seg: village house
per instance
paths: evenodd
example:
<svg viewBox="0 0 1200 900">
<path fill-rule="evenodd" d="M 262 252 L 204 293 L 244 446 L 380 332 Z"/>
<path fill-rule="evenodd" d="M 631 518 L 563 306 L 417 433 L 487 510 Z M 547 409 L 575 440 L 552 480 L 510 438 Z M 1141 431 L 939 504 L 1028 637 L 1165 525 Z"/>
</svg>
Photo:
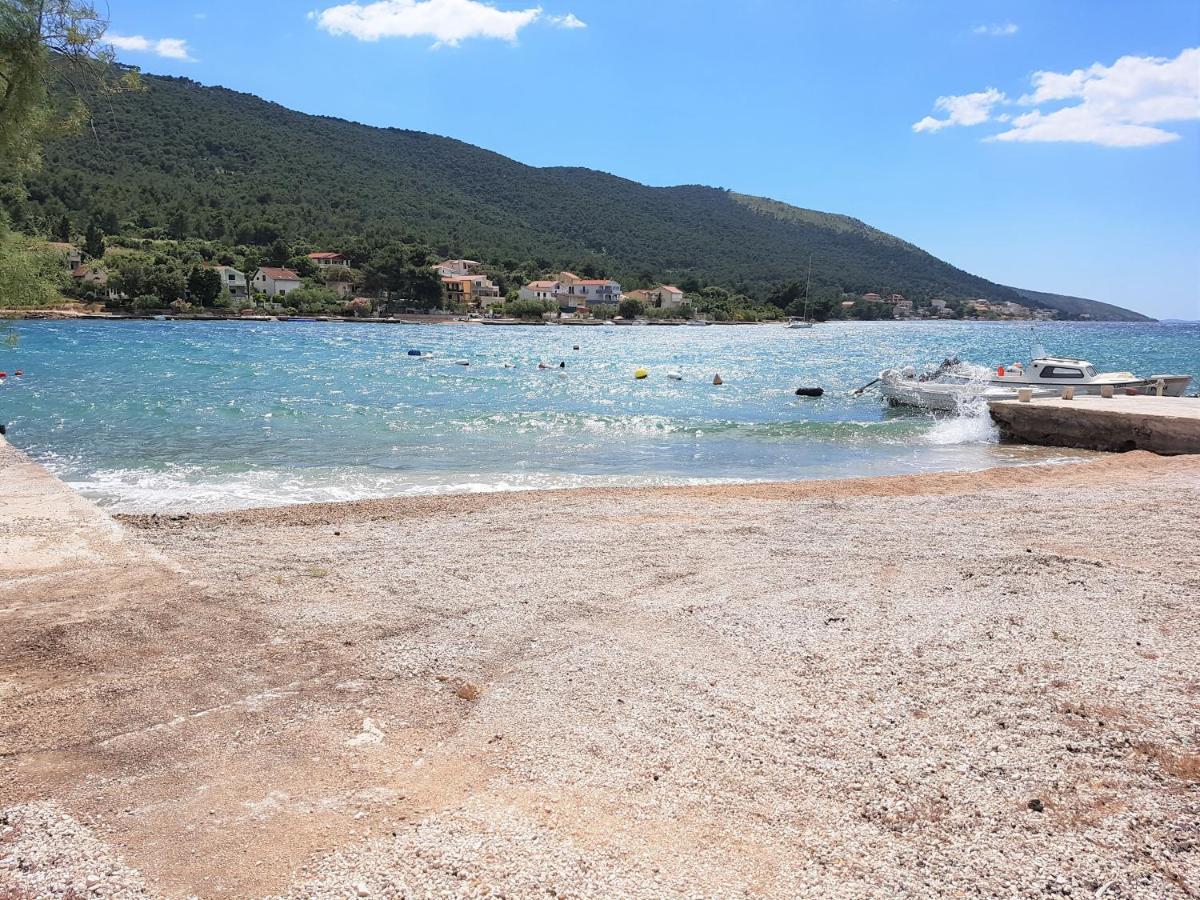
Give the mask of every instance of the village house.
<svg viewBox="0 0 1200 900">
<path fill-rule="evenodd" d="M 501 300 L 499 288 L 484 275 L 469 275 L 442 276 L 442 284 L 449 302 L 469 307 L 485 307 L 498 304 Z"/>
<path fill-rule="evenodd" d="M 118 292 L 108 287 L 109 278 L 108 274 L 101 266 L 80 264 L 73 269 L 71 276 L 81 291 L 111 300 L 120 299 Z"/>
<path fill-rule="evenodd" d="M 638 300 L 648 307 L 667 309 L 676 309 L 685 304 L 685 296 L 683 291 L 677 287 L 670 285 L 662 285 L 655 288 L 636 290 L 623 294 L 624 298 L 634 299 Z"/>
<path fill-rule="evenodd" d="M 556 280 L 549 279 L 530 282 L 520 289 L 518 295 L 521 300 L 531 300 L 547 302 L 556 302 L 563 311 L 572 311 L 600 304 L 613 305 L 619 303 L 623 296 L 618 282 L 608 279 L 583 279 L 569 272 L 561 272 Z"/>
<path fill-rule="evenodd" d="M 343 254 L 334 252 L 315 252 L 307 254 L 307 258 L 311 261 L 319 268 L 337 267 L 346 268 L 350 267 L 349 261 Z"/>
<path fill-rule="evenodd" d="M 529 301 L 556 302 L 558 294 L 562 286 L 560 281 L 540 280 L 528 283 L 519 289 L 518 296 L 520 300 Z"/>
<path fill-rule="evenodd" d="M 450 259 L 438 263 L 430 267 L 441 277 L 461 277 L 471 275 L 473 270 L 482 264 L 478 261 L 462 259 Z"/>
<path fill-rule="evenodd" d="M 592 306 L 602 304 L 616 305 L 623 297 L 619 282 L 608 279 L 580 279 L 574 283 L 560 283 L 560 289 L 555 299 L 558 301 L 560 308 L 570 310 L 582 306 Z"/>
<path fill-rule="evenodd" d="M 64 242 L 49 242 L 48 247 L 53 250 L 60 252 L 64 257 L 64 265 L 67 270 L 73 272 L 82 262 L 83 257 L 81 252 L 75 245 Z"/>
<path fill-rule="evenodd" d="M 863 294 L 861 299 L 866 302 L 873 302 L 877 303 L 882 301 L 882 297 L 877 293 L 872 292 L 870 293 Z"/>
<path fill-rule="evenodd" d="M 218 265 L 212 267 L 219 275 L 224 290 L 228 291 L 229 295 L 234 298 L 246 298 L 248 294 L 248 286 L 245 274 L 231 266 Z"/>
<path fill-rule="evenodd" d="M 272 297 L 277 296 L 283 296 L 301 287 L 302 282 L 299 275 L 290 269 L 275 267 L 260 267 L 256 273 L 252 283 L 255 291 Z"/>
</svg>

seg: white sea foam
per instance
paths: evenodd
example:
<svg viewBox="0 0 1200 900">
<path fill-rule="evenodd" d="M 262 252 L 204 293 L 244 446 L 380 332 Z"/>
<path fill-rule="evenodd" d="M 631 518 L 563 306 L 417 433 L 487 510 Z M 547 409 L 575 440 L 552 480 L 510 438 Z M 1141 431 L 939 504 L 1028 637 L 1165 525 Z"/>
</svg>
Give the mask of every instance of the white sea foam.
<svg viewBox="0 0 1200 900">
<path fill-rule="evenodd" d="M 171 470 L 129 469 L 100 470 L 82 479 L 67 480 L 71 487 L 115 513 L 178 512 L 203 512 L 305 503 L 336 502 L 398 496 L 429 496 L 450 494 L 602 487 L 641 487 L 743 483 L 750 479 L 724 478 L 693 478 L 639 475 L 590 476 L 559 473 L 469 475 L 450 473 L 422 478 L 374 470 L 309 470 L 298 472 L 259 470 L 230 473 L 207 472 L 194 468 L 182 467 Z"/>
<path fill-rule="evenodd" d="M 984 400 L 968 404 L 962 404 L 954 415 L 938 418 L 933 426 L 924 436 L 924 441 L 929 444 L 940 446 L 964 444 L 994 444 L 999 442 L 999 430 L 991 417 L 987 403 Z"/>
</svg>

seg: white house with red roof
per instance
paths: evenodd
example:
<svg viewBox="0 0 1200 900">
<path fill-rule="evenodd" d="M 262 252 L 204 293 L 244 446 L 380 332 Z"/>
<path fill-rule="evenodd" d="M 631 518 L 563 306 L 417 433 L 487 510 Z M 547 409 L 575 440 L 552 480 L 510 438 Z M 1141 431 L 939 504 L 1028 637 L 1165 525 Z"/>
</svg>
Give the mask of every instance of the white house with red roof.
<svg viewBox="0 0 1200 900">
<path fill-rule="evenodd" d="M 336 267 L 349 268 L 349 261 L 343 254 L 335 252 L 314 252 L 308 254 L 307 258 L 320 268 L 331 267 Z"/>
<path fill-rule="evenodd" d="M 269 296 L 283 296 L 301 287 L 302 283 L 300 276 L 292 270 L 278 267 L 259 267 L 253 279 L 252 284 L 255 292 L 263 293 Z"/>
</svg>

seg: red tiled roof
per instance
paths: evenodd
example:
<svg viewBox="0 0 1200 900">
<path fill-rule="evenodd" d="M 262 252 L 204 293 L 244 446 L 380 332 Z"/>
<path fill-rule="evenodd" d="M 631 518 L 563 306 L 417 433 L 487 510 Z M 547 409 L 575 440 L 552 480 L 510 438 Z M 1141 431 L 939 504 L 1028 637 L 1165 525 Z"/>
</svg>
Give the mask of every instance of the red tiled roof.
<svg viewBox="0 0 1200 900">
<path fill-rule="evenodd" d="M 273 267 L 260 267 L 259 272 L 275 280 L 290 280 L 299 281 L 300 277 L 297 273 L 289 269 Z"/>
<path fill-rule="evenodd" d="M 578 283 L 585 285 L 607 285 L 612 282 L 608 279 L 590 279 L 588 280 L 582 280 Z"/>
<path fill-rule="evenodd" d="M 681 289 L 672 285 L 662 285 L 660 290 L 668 291 L 674 293 L 684 293 Z"/>
</svg>

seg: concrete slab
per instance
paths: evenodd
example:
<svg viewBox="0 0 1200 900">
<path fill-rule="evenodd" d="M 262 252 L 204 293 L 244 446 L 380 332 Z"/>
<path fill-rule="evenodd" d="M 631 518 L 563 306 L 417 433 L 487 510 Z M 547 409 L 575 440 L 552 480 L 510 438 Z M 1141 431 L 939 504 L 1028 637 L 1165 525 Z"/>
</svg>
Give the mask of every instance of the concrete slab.
<svg viewBox="0 0 1200 900">
<path fill-rule="evenodd" d="M 1025 403 L 1015 400 L 995 401 L 990 404 L 992 417 L 997 423 L 1005 440 L 1033 444 L 1121 452 L 1138 449 L 1166 455 L 1200 453 L 1200 398 L 1121 396 L 1110 398 L 1086 396 L 1070 400 L 1058 398 L 1038 399 Z"/>
</svg>

